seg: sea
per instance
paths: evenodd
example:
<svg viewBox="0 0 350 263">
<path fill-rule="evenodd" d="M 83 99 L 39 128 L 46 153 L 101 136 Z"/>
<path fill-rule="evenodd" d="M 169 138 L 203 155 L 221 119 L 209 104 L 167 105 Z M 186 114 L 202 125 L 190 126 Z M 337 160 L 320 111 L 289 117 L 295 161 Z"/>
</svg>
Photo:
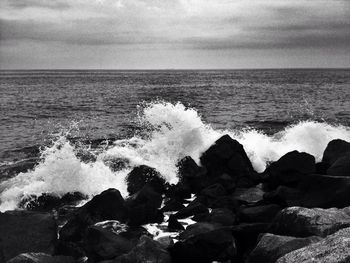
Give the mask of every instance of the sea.
<svg viewBox="0 0 350 263">
<path fill-rule="evenodd" d="M 311 153 L 319 162 L 329 141 L 339 138 L 350 142 L 350 69 L 259 69 L 255 70 L 17 70 L 0 70 L 0 168 L 15 165 L 29 159 L 37 158 L 37 164 L 31 170 L 8 177 L 0 174 L 0 212 L 17 208 L 23 198 L 47 193 L 61 196 L 68 192 L 78 191 L 91 197 L 110 187 L 119 189 L 124 196 L 128 195 L 125 182 L 126 175 L 137 165 L 144 164 L 156 168 L 169 183 L 177 183 L 177 161 L 186 156 L 190 156 L 200 165 L 199 156 L 222 135 L 228 134 L 243 145 L 256 171 L 262 172 L 268 164 L 276 160 L 289 151 L 296 150 Z"/>
</svg>

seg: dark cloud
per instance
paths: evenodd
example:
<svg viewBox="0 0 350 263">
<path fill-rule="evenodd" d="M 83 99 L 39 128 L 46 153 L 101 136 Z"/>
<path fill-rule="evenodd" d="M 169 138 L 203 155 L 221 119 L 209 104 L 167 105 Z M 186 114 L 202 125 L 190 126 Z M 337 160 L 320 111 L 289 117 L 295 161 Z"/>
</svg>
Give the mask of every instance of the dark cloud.
<svg viewBox="0 0 350 263">
<path fill-rule="evenodd" d="M 32 8 L 44 8 L 55 9 L 60 10 L 69 9 L 71 5 L 66 2 L 67 1 L 49 0 L 11 0 L 7 2 L 9 6 L 16 9 L 22 9 L 31 7 Z"/>
</svg>

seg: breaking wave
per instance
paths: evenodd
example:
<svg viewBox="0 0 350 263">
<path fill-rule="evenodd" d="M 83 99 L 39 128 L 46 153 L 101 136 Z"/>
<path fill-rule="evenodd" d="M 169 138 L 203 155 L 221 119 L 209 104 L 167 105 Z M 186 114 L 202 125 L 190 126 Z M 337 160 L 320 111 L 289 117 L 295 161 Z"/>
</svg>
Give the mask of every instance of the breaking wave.
<svg viewBox="0 0 350 263">
<path fill-rule="evenodd" d="M 131 138 L 116 141 L 112 144 L 95 154 L 94 161 L 84 162 L 77 156 L 77 146 L 69 142 L 66 136 L 61 136 L 49 147 L 43 150 L 40 163 L 31 171 L 21 173 L 14 177 L 5 181 L 0 184 L 0 210 L 3 211 L 17 208 L 18 204 L 24 196 L 46 193 L 54 194 L 61 196 L 68 192 L 78 191 L 91 197 L 110 187 L 119 189 L 124 196 L 128 194 L 126 189 L 125 178 L 133 167 L 142 164 L 148 165 L 155 168 L 171 183 L 177 183 L 177 172 L 176 163 L 182 158 L 189 155 L 198 163 L 200 155 L 216 140 L 224 134 L 228 134 L 243 145 L 254 167 L 258 172 L 262 172 L 268 163 L 276 160 L 289 151 L 296 150 L 311 153 L 319 161 L 328 142 L 337 138 L 350 141 L 350 128 L 341 125 L 337 126 L 325 123 L 312 121 L 304 121 L 288 127 L 273 135 L 269 136 L 260 131 L 252 129 L 240 130 L 215 130 L 210 125 L 203 122 L 200 115 L 195 109 L 185 107 L 182 103 L 173 104 L 165 102 L 153 102 L 141 108 L 138 121 L 143 128 L 142 133 Z M 116 163 L 121 162 L 124 164 L 118 169 L 111 169 L 109 163 Z"/>
</svg>

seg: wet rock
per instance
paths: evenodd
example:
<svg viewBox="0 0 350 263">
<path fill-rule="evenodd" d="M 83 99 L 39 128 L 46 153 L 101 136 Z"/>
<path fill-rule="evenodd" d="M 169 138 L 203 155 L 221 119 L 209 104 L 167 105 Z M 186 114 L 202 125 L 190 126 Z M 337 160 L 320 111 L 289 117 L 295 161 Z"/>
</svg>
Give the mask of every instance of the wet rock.
<svg viewBox="0 0 350 263">
<path fill-rule="evenodd" d="M 126 222 L 128 218 L 128 210 L 125 204 L 125 202 L 119 191 L 115 189 L 109 189 L 99 194 L 93 198 L 83 206 L 78 209 L 74 214 L 72 218 L 64 225 L 60 232 L 60 239 L 66 241 L 76 241 L 80 240 L 86 229 L 90 225 L 92 225 L 97 222 L 108 220 L 117 220 L 121 222 Z"/>
<path fill-rule="evenodd" d="M 233 196 L 236 200 L 242 203 L 247 204 L 255 204 L 262 201 L 265 193 L 262 188 L 262 186 L 261 184 L 254 187 L 248 188 L 237 188 L 234 193 Z"/>
<path fill-rule="evenodd" d="M 194 160 L 189 156 L 186 156 L 178 162 L 176 166 L 178 167 L 178 174 L 180 181 L 182 181 L 193 178 L 198 178 L 202 177 L 205 173 L 205 169 L 202 167 L 198 166 Z"/>
<path fill-rule="evenodd" d="M 338 158 L 330 167 L 327 171 L 327 174 L 334 176 L 349 176 L 350 178 L 350 150 L 348 153 Z"/>
<path fill-rule="evenodd" d="M 157 208 L 160 208 L 162 201 L 162 195 L 154 190 L 154 188 L 148 185 L 145 186 L 139 191 L 133 195 L 126 201 L 126 205 L 128 209 L 129 213 L 129 217 L 128 224 L 134 226 L 141 225 L 149 223 L 161 222 L 163 219 L 163 213 Z"/>
<path fill-rule="evenodd" d="M 50 254 L 54 252 L 54 245 L 57 239 L 57 226 L 53 215 L 49 213 L 25 211 L 9 211 L 4 213 L 0 213 L 0 255 L 2 254 L 5 261 L 10 259 L 22 253 L 33 252 L 41 252 Z"/>
<path fill-rule="evenodd" d="M 340 139 L 336 139 L 329 142 L 323 154 L 322 162 L 323 162 L 329 165 L 330 166 L 339 158 L 343 156 L 347 153 L 350 152 L 350 143 L 346 141 Z"/>
<path fill-rule="evenodd" d="M 39 158 L 27 158 L 29 159 L 22 160 L 12 164 L 0 166 L 0 174 L 1 178 L 10 178 L 20 173 L 23 173 L 33 169 L 39 162 Z"/>
<path fill-rule="evenodd" d="M 105 259 L 112 259 L 121 255 L 129 252 L 138 242 L 139 238 L 143 235 L 147 234 L 147 232 L 144 228 L 140 227 L 130 227 L 117 221 L 105 221 L 97 223 L 93 226 L 88 227 L 86 235 L 83 241 L 85 249 L 89 258 L 97 261 Z"/>
<path fill-rule="evenodd" d="M 182 204 L 182 203 L 175 199 L 171 199 L 167 201 L 166 201 L 164 205 L 161 210 L 164 212 L 175 211 L 181 210 L 182 209 L 186 207 Z"/>
<path fill-rule="evenodd" d="M 173 262 L 203 262 L 203 263 L 215 261 L 227 261 L 232 259 L 236 255 L 235 241 L 231 232 L 230 228 L 220 228 L 214 230 L 194 235 L 184 240 L 178 242 L 174 244 L 174 246 L 170 247 L 169 250 L 172 256 Z"/>
<path fill-rule="evenodd" d="M 186 207 L 178 211 L 174 216 L 178 219 L 186 218 L 197 214 L 205 213 L 209 213 L 208 208 L 201 203 L 201 202 L 194 200 Z"/>
<path fill-rule="evenodd" d="M 304 238 L 299 238 L 287 236 L 283 236 L 275 235 L 268 233 L 261 236 L 259 241 L 257 245 L 251 253 L 246 263 L 274 263 L 277 259 L 290 252 L 309 245 L 316 242 L 317 242 L 323 239 L 315 236 Z"/>
<path fill-rule="evenodd" d="M 236 225 L 231 228 L 232 230 L 233 236 L 235 237 L 237 246 L 237 252 L 236 261 L 240 262 L 244 262 L 244 261 L 249 253 L 255 246 L 257 242 L 258 236 L 262 233 L 266 233 L 268 230 L 269 224 L 267 223 L 241 223 L 243 224 Z"/>
<path fill-rule="evenodd" d="M 288 153 L 283 156 L 277 161 L 271 164 L 264 172 L 265 176 L 267 176 L 268 185 L 273 189 L 280 185 L 292 186 L 296 186 L 298 183 L 300 178 L 305 176 L 306 174 L 310 174 L 314 173 L 316 169 L 315 164 L 315 160 L 314 156 L 304 152 L 293 151 Z"/>
<path fill-rule="evenodd" d="M 284 207 L 289 206 L 296 206 L 300 205 L 301 193 L 298 189 L 285 186 L 278 186 L 274 191 L 268 192 L 264 194 L 264 200 L 265 200 L 272 203 L 277 204 Z"/>
<path fill-rule="evenodd" d="M 234 213 L 230 210 L 226 208 L 217 208 L 212 210 L 209 214 L 206 213 L 202 214 L 198 214 L 191 219 L 198 222 L 208 222 L 222 225 L 223 226 L 229 226 L 234 225 L 236 221 L 236 217 Z"/>
<path fill-rule="evenodd" d="M 179 234 L 179 238 L 180 240 L 184 240 L 195 236 L 201 234 L 212 231 L 223 227 L 218 224 L 205 222 L 200 222 L 188 226 L 186 229 L 186 230 Z"/>
<path fill-rule="evenodd" d="M 147 236 L 141 236 L 140 240 L 136 246 L 128 253 L 120 256 L 113 260 L 113 263 L 145 263 L 143 262 L 152 263 L 172 263 L 171 258 L 169 252 L 165 249 L 164 249 L 160 243 Z"/>
<path fill-rule="evenodd" d="M 282 209 L 279 205 L 273 204 L 268 204 L 270 205 L 265 205 L 250 207 L 246 207 L 240 210 L 239 216 L 240 222 L 245 222 L 249 223 L 258 222 L 267 223 L 272 222 L 272 221 L 278 212 Z"/>
<path fill-rule="evenodd" d="M 171 231 L 176 231 L 180 230 L 180 231 L 185 229 L 183 225 L 179 222 L 177 220 L 172 214 L 169 218 L 168 223 L 168 230 Z"/>
<path fill-rule="evenodd" d="M 224 187 L 221 184 L 217 183 L 218 184 L 214 184 L 207 187 L 200 192 L 200 195 L 203 196 L 208 200 L 212 199 L 216 199 L 217 197 L 226 195 L 226 191 Z"/>
<path fill-rule="evenodd" d="M 170 185 L 165 194 L 167 197 L 181 201 L 185 199 L 191 198 L 191 191 L 190 186 L 184 183 L 180 182 L 179 182 L 175 185 Z"/>
<path fill-rule="evenodd" d="M 345 228 L 333 234 L 328 236 L 322 240 L 318 242 L 311 244 L 307 246 L 293 251 L 285 255 L 277 260 L 276 263 L 311 263 L 315 262 L 320 263 L 346 263 L 350 262 L 350 228 Z"/>
<path fill-rule="evenodd" d="M 207 168 L 210 177 L 218 177 L 225 173 L 238 180 L 241 178 L 246 178 L 250 184 L 253 184 L 253 177 L 255 176 L 255 172 L 249 159 L 243 147 L 240 143 L 233 139 L 228 135 L 224 135 L 215 142 L 200 158 L 201 164 Z"/>
<path fill-rule="evenodd" d="M 72 257 L 64 256 L 54 256 L 43 253 L 24 253 L 15 257 L 8 261 L 6 262 L 9 263 L 75 263 L 75 261 Z"/>
<path fill-rule="evenodd" d="M 299 237 L 306 237 L 315 235 L 323 237 L 333 233 L 342 228 L 350 227 L 350 215 L 346 213 L 346 211 L 334 208 L 327 209 L 315 208 L 311 209 L 300 207 L 290 207 L 282 210 L 275 218 L 271 226 L 271 231 L 276 234 Z"/>
<path fill-rule="evenodd" d="M 129 192 L 131 195 L 134 194 L 143 188 L 146 184 L 154 189 L 155 192 L 162 193 L 165 191 L 165 181 L 164 179 L 159 172 L 155 170 L 155 169 L 145 165 L 141 165 L 134 168 L 128 175 L 126 179 L 128 193 Z"/>
<path fill-rule="evenodd" d="M 207 202 L 207 206 L 213 209 L 218 208 L 226 208 L 234 212 L 238 210 L 239 205 L 238 201 L 232 196 L 220 196 L 213 200 L 209 200 L 211 201 L 208 203 Z"/>
<path fill-rule="evenodd" d="M 302 179 L 298 188 L 300 192 L 300 206 L 312 208 L 311 207 L 327 208 L 334 207 L 342 208 L 345 207 L 350 206 L 350 178 L 348 177 L 333 176 L 321 175 L 309 175 Z"/>
</svg>

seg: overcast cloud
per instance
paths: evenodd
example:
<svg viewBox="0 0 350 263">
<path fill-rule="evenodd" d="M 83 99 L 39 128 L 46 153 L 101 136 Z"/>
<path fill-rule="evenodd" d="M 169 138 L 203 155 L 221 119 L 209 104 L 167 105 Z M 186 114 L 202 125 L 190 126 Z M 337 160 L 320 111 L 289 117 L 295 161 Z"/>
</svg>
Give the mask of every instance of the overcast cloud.
<svg viewBox="0 0 350 263">
<path fill-rule="evenodd" d="M 241 68 L 280 67 L 350 67 L 350 0 L 230 0 L 49 0 L 0 0 L 0 68 L 190 68 Z"/>
</svg>

